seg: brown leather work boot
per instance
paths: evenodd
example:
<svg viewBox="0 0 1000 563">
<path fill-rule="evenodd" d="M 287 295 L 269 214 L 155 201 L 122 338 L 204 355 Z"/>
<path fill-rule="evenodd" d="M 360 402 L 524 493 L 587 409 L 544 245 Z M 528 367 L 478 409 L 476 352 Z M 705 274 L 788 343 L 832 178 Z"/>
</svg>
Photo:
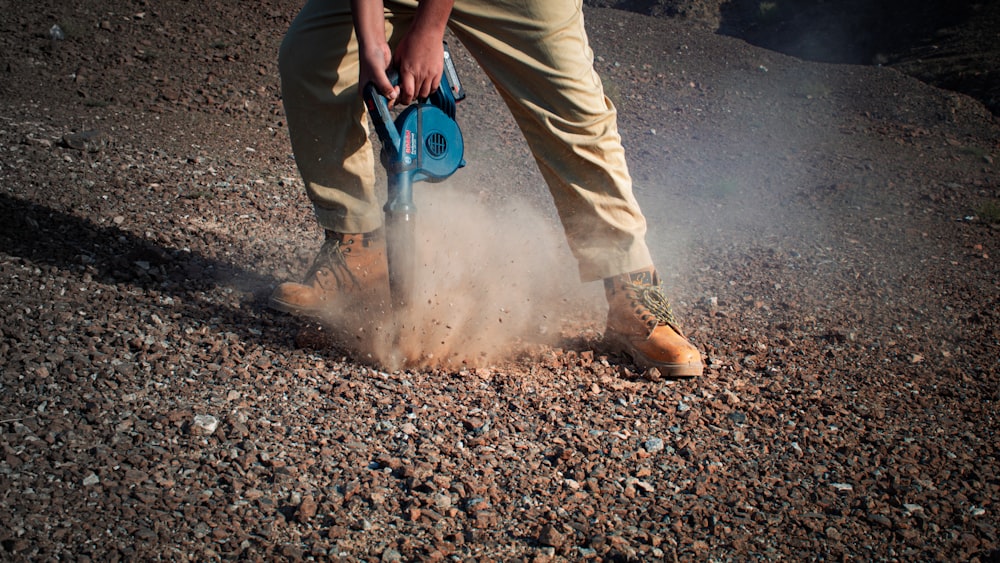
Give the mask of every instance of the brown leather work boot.
<svg viewBox="0 0 1000 563">
<path fill-rule="evenodd" d="M 609 310 L 605 338 L 622 352 L 631 356 L 636 364 L 646 368 L 656 367 L 664 377 L 695 377 L 703 374 L 703 365 L 700 353 L 686 338 L 676 323 L 655 270 L 651 268 L 605 279 L 605 290 L 609 305 Z"/>
<path fill-rule="evenodd" d="M 331 313 L 334 308 L 349 306 L 374 309 L 378 311 L 388 307 L 388 270 L 385 239 L 381 230 L 363 234 L 343 234 L 327 230 L 325 241 L 302 283 L 286 282 L 279 285 L 270 296 L 269 304 L 273 309 L 298 315 L 318 317 Z"/>
</svg>

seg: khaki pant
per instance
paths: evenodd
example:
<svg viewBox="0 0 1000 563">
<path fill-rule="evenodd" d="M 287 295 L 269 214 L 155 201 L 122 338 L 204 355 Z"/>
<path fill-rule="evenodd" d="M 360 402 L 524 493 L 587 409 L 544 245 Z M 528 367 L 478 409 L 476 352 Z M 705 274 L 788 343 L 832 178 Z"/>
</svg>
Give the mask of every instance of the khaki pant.
<svg viewBox="0 0 1000 563">
<path fill-rule="evenodd" d="M 481 66 L 507 104 L 526 139 L 550 191 L 583 281 L 590 281 L 644 268 L 653 263 L 645 242 L 646 222 L 635 200 L 616 121 L 616 111 L 603 92 L 585 32 L 581 0 L 456 0 L 448 26 Z M 321 227 L 338 232 L 362 233 L 380 228 L 383 220 L 382 204 L 376 195 L 374 167 L 376 157 L 370 143 L 367 112 L 358 90 L 358 49 L 348 0 L 309 0 L 292 24 L 282 44 L 279 61 L 285 109 L 297 164 Z M 385 0 L 387 38 L 393 47 L 412 20 L 416 3 L 412 0 Z"/>
</svg>

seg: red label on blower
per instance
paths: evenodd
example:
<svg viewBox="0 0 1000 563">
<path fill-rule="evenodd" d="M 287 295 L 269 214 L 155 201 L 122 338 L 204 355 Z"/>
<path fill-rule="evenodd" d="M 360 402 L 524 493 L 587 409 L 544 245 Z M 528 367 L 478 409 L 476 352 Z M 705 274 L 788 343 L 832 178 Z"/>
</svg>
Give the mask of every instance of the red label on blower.
<svg viewBox="0 0 1000 563">
<path fill-rule="evenodd" d="M 416 149 L 414 145 L 413 140 L 414 133 L 410 130 L 405 130 L 404 137 L 404 141 L 403 154 L 414 155 L 416 154 Z"/>
</svg>

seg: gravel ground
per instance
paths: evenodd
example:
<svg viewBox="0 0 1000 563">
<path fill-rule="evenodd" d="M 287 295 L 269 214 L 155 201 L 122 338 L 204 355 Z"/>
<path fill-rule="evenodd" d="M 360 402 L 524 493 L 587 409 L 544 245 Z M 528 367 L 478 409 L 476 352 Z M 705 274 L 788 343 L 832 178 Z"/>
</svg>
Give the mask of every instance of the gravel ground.
<svg viewBox="0 0 1000 563">
<path fill-rule="evenodd" d="M 321 242 L 288 146 L 276 72 L 276 48 L 299 2 L 267 0 L 248 10 L 236 3 L 148 2 L 0 2 L 0 373 L 0 558 L 13 561 L 224 560 L 735 560 L 998 561 L 998 529 L 998 249 L 1000 124 L 980 103 L 884 68 L 803 62 L 680 22 L 603 9 L 586 12 L 599 71 L 621 112 L 621 127 L 656 258 L 682 324 L 706 355 L 707 373 L 697 380 L 664 381 L 603 349 L 601 288 L 577 284 L 536 168 L 497 96 L 463 49 L 453 45 L 469 98 L 458 107 L 470 163 L 445 186 L 418 188 L 430 292 L 425 327 L 415 339 L 429 355 L 422 368 L 391 369 L 299 320 L 267 310 L 265 298 L 277 283 L 301 276 Z"/>
</svg>

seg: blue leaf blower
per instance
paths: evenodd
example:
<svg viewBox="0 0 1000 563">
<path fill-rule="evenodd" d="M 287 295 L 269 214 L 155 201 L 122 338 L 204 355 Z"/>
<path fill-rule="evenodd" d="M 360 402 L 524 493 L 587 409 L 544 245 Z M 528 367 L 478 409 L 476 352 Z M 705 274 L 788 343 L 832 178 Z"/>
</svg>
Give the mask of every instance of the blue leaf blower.
<svg viewBox="0 0 1000 563">
<path fill-rule="evenodd" d="M 463 136 L 456 120 L 456 105 L 465 95 L 446 44 L 443 70 L 439 88 L 428 97 L 408 106 L 394 118 L 386 97 L 381 95 L 371 82 L 363 88 L 363 96 L 382 146 L 380 159 L 387 172 L 388 181 L 387 202 L 384 208 L 387 242 L 390 288 L 394 308 L 404 310 L 412 301 L 416 271 L 416 238 L 415 231 L 416 209 L 413 199 L 413 185 L 418 181 L 440 182 L 465 165 Z M 398 73 L 391 69 L 388 74 L 393 85 L 398 85 Z"/>
</svg>

